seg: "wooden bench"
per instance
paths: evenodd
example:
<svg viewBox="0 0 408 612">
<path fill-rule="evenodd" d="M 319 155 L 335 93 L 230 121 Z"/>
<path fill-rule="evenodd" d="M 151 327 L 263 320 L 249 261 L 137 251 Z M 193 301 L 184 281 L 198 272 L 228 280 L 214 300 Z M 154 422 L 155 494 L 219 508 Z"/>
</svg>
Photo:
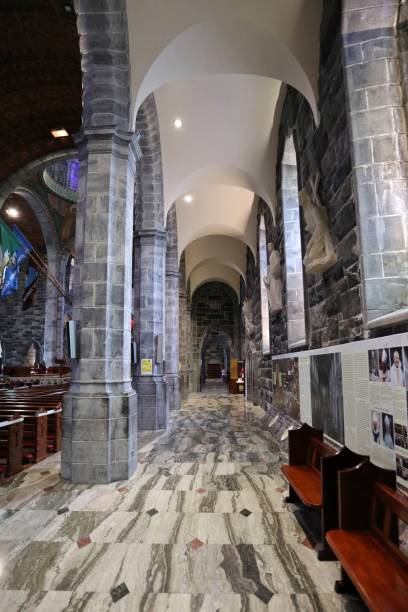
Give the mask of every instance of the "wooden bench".
<svg viewBox="0 0 408 612">
<path fill-rule="evenodd" d="M 0 472 L 7 476 L 11 476 L 17 474 L 22 470 L 23 452 L 23 429 L 24 423 L 23 418 L 19 417 L 4 420 L 0 418 L 0 458 L 2 461 L 0 464 Z"/>
<path fill-rule="evenodd" d="M 46 411 L 20 410 L 0 409 L 0 418 L 11 420 L 16 417 L 23 417 L 23 460 L 36 463 L 47 457 L 47 419 L 48 415 Z"/>
<path fill-rule="evenodd" d="M 370 610 L 374 612 L 400 612 L 408 609 L 408 559 L 399 548 L 398 535 L 398 520 L 408 524 L 408 498 L 395 492 L 395 472 L 381 469 L 367 462 L 357 468 L 341 472 L 339 476 L 339 498 L 340 528 L 328 532 L 326 537 L 329 544 L 341 564 L 342 580 L 335 583 L 336 592 L 352 592 L 354 586 Z"/>
<path fill-rule="evenodd" d="M 60 385 L 57 389 L 53 386 L 32 388 L 27 388 L 5 392 L 0 392 L 0 410 L 7 411 L 17 411 L 22 412 L 31 410 L 36 411 L 47 411 L 47 450 L 53 453 L 61 449 L 62 428 L 62 406 L 63 396 L 68 387 Z"/>
<path fill-rule="evenodd" d="M 356 465 L 369 458 L 355 453 L 346 447 L 337 450 L 323 441 L 323 432 L 304 423 L 299 429 L 289 430 L 289 464 L 283 465 L 281 469 L 289 484 L 289 494 L 284 501 L 291 503 L 301 503 L 306 506 L 321 510 L 321 538 L 316 547 L 317 556 L 319 560 L 333 560 L 334 555 L 327 543 L 325 536 L 328 530 L 336 528 L 339 524 L 337 487 L 339 471 Z"/>
</svg>

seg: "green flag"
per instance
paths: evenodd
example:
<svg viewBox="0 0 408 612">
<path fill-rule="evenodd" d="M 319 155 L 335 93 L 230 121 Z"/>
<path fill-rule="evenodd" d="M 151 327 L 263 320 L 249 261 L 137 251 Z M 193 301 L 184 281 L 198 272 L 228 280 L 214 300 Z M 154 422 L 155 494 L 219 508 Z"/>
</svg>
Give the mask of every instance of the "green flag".
<svg viewBox="0 0 408 612">
<path fill-rule="evenodd" d="M 17 252 L 21 246 L 20 242 L 2 219 L 0 219 L 0 295 L 5 296 L 13 292 L 18 286 L 18 277 L 19 267 L 17 263 Z M 17 287 L 15 286 L 17 281 Z"/>
</svg>

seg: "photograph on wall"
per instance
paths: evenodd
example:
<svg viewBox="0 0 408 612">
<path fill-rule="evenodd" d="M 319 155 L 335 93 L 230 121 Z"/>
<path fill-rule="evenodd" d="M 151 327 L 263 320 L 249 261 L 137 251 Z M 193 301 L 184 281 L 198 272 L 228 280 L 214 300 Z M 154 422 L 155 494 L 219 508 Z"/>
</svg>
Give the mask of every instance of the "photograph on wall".
<svg viewBox="0 0 408 612">
<path fill-rule="evenodd" d="M 382 418 L 382 444 L 390 450 L 394 450 L 394 429 L 393 416 L 388 413 L 382 412 L 381 416 Z"/>
<path fill-rule="evenodd" d="M 379 382 L 379 351 L 375 349 L 368 351 L 369 367 L 369 380 L 372 382 Z"/>
<path fill-rule="evenodd" d="M 407 425 L 396 423 L 394 423 L 395 441 L 395 446 L 403 449 L 408 450 L 408 430 Z"/>
<path fill-rule="evenodd" d="M 397 481 L 400 487 L 402 487 L 408 493 L 408 457 L 398 453 L 396 455 L 396 463 Z"/>
<path fill-rule="evenodd" d="M 291 417 L 296 420 L 300 420 L 300 407 L 299 380 L 298 357 L 295 358 L 285 358 L 272 361 L 273 400 L 273 405 L 275 409 Z"/>
<path fill-rule="evenodd" d="M 379 382 L 389 383 L 391 382 L 390 373 L 390 353 L 389 349 L 379 349 L 378 354 L 379 352 Z"/>
<path fill-rule="evenodd" d="M 403 364 L 404 371 L 405 377 L 405 382 L 407 390 L 408 390 L 408 347 L 407 346 L 403 347 L 402 346 Z"/>
<path fill-rule="evenodd" d="M 405 387 L 405 377 L 403 361 L 403 356 L 402 347 L 390 348 L 390 357 L 391 361 L 390 372 L 390 381 L 392 385 L 400 387 Z"/>
<path fill-rule="evenodd" d="M 314 427 L 321 429 L 330 437 L 342 444 L 344 443 L 344 426 L 343 403 L 341 353 L 330 353 L 321 355 L 312 355 L 310 361 L 311 383 L 312 423 Z"/>
<path fill-rule="evenodd" d="M 381 415 L 380 411 L 376 410 L 371 410 L 371 428 L 372 442 L 377 444 L 381 444 Z"/>
</svg>

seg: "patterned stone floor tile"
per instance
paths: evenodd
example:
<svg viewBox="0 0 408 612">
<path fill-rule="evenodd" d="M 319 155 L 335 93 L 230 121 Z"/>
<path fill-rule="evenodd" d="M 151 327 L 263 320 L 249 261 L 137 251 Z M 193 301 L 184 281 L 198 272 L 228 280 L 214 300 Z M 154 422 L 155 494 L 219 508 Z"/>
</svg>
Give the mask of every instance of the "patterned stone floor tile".
<svg viewBox="0 0 408 612">
<path fill-rule="evenodd" d="M 143 432 L 139 437 L 139 465 L 134 475 L 127 481 L 92 487 L 72 485 L 59 479 L 59 453 L 39 465 L 34 465 L 0 488 L 0 588 L 1 608 L 11 612 L 102 612 L 109 610 L 124 612 L 299 612 L 359 612 L 363 609 L 359 600 L 343 597 L 333 592 L 334 581 L 339 577 L 339 567 L 335 562 L 319 563 L 315 554 L 305 543 L 305 535 L 295 517 L 293 509 L 283 503 L 287 486 L 279 471 L 285 454 L 279 441 L 274 439 L 262 410 L 247 403 L 242 397 L 208 393 L 191 395 L 180 411 L 171 415 L 172 425 L 168 432 Z"/>
</svg>

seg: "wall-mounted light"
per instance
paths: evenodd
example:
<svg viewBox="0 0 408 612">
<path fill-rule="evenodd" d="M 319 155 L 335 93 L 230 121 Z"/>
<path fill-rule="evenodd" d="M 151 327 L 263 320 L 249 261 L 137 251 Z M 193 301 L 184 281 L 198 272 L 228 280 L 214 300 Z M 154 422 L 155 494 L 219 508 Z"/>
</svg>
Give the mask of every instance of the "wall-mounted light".
<svg viewBox="0 0 408 612">
<path fill-rule="evenodd" d="M 193 196 L 190 194 L 186 194 L 184 197 L 184 201 L 187 203 L 191 203 L 193 200 Z"/>
<path fill-rule="evenodd" d="M 18 210 L 17 209 L 13 207 L 8 207 L 5 212 L 8 216 L 12 218 L 18 218 L 20 214 Z"/>
<path fill-rule="evenodd" d="M 59 129 L 55 129 L 51 130 L 51 135 L 55 138 L 61 138 L 69 136 L 69 135 L 66 129 L 64 128 L 57 128 Z"/>
<path fill-rule="evenodd" d="M 173 123 L 174 127 L 177 129 L 181 129 L 183 124 L 182 119 L 180 118 L 176 118 Z"/>
</svg>

